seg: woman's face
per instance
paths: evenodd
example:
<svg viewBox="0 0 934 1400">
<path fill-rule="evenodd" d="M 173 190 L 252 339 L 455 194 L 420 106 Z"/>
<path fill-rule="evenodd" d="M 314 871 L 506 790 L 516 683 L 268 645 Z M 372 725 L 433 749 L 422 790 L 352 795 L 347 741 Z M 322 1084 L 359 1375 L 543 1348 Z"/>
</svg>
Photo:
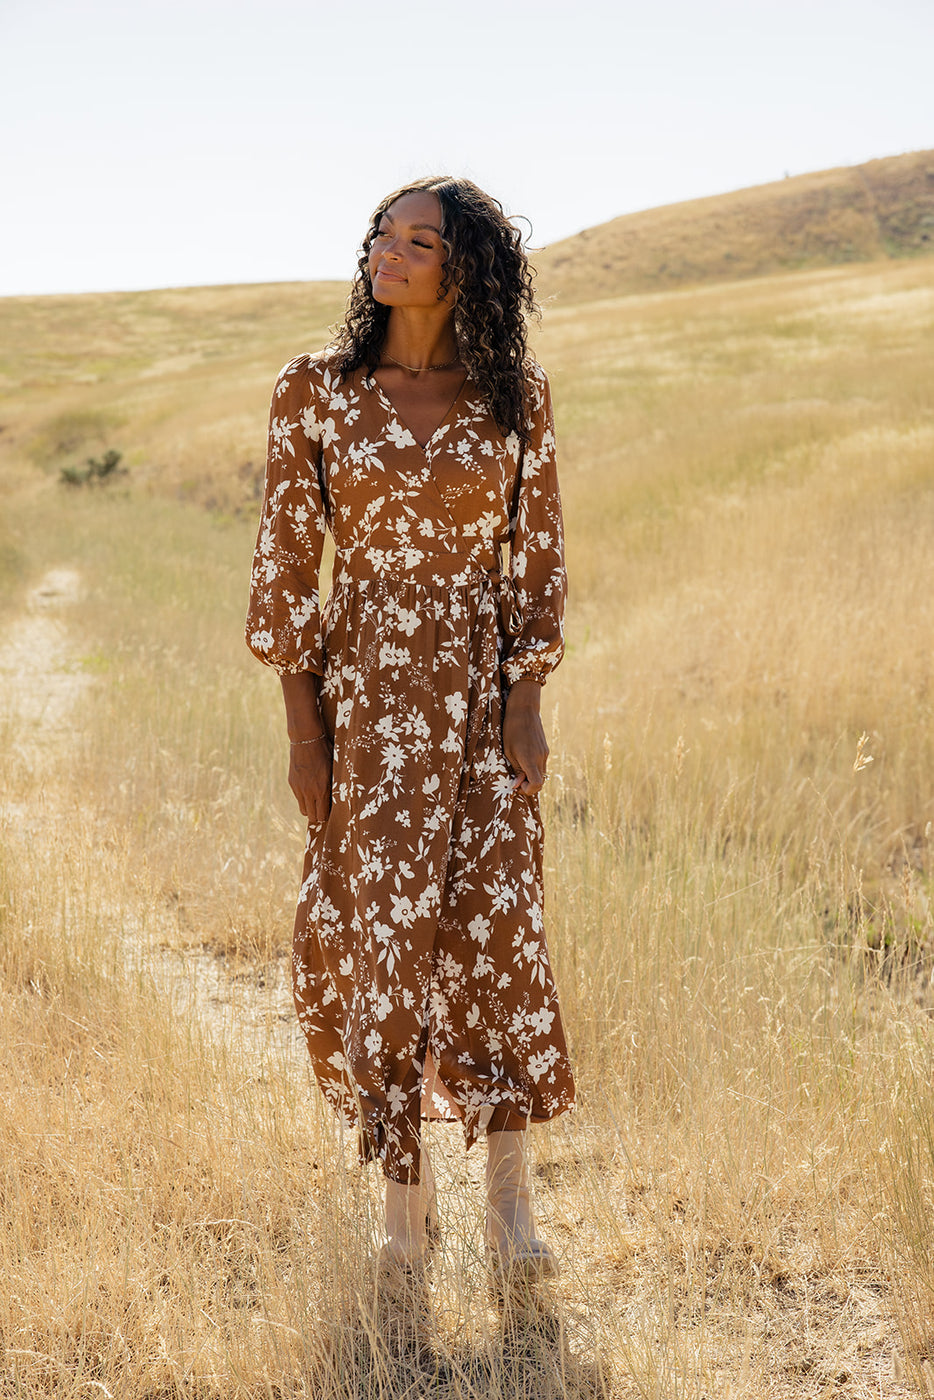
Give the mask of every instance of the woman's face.
<svg viewBox="0 0 934 1400">
<path fill-rule="evenodd" d="M 381 217 L 369 254 L 368 263 L 374 298 L 377 302 L 393 307 L 436 307 L 454 302 L 452 289 L 444 298 L 439 297 L 446 257 L 440 233 L 442 213 L 438 196 L 426 190 L 401 195 Z"/>
</svg>

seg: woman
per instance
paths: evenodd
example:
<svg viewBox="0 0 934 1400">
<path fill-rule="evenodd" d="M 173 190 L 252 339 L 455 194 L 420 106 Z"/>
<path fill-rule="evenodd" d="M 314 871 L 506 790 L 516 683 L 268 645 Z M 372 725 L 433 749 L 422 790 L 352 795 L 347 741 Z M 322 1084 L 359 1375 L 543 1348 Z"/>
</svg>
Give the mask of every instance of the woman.
<svg viewBox="0 0 934 1400">
<path fill-rule="evenodd" d="M 525 314 L 534 310 L 530 272 L 519 236 L 496 202 L 465 179 L 417 180 L 380 203 L 365 240 L 343 326 L 324 353 L 297 357 L 280 373 L 272 399 L 266 491 L 253 568 L 247 643 L 281 677 L 290 741 L 290 785 L 310 826 L 292 953 L 295 1003 L 320 1086 L 331 1104 L 359 1129 L 363 1156 L 378 1159 L 387 1178 L 385 1267 L 413 1273 L 425 1266 L 437 1231 L 432 1173 L 420 1139 L 420 1117 L 461 1117 L 468 1145 L 487 1134 L 487 1236 L 494 1269 L 535 1279 L 555 1273 L 552 1252 L 534 1235 L 525 1150 L 527 1128 L 573 1106 L 573 1084 L 543 932 L 539 802 L 548 752 L 539 712 L 541 686 L 562 655 L 565 575 L 548 380 L 526 351 Z M 318 574 L 326 528 L 337 544 L 333 588 L 319 619 Z M 500 572 L 500 546 L 509 544 L 509 573 Z"/>
</svg>

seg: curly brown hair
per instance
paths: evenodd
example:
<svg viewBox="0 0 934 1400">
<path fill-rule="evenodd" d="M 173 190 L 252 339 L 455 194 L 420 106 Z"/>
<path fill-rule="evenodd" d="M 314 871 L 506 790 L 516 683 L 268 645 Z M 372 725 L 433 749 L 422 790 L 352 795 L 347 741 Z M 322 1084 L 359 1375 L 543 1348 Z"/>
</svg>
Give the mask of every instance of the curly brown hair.
<svg viewBox="0 0 934 1400">
<path fill-rule="evenodd" d="M 455 329 L 460 357 L 504 435 L 515 432 L 523 442 L 526 438 L 530 399 L 525 363 L 527 352 L 527 320 L 540 314 L 534 296 L 533 275 L 519 231 L 505 215 L 501 204 L 468 179 L 436 175 L 417 180 L 388 195 L 375 209 L 362 248 L 344 319 L 331 344 L 336 366 L 343 377 L 364 365 L 370 373 L 379 363 L 391 309 L 374 300 L 368 262 L 369 253 L 384 214 L 399 197 L 416 192 L 434 192 L 441 206 L 441 236 L 446 255 L 440 295 L 444 296 L 452 285 L 456 288 Z"/>
</svg>

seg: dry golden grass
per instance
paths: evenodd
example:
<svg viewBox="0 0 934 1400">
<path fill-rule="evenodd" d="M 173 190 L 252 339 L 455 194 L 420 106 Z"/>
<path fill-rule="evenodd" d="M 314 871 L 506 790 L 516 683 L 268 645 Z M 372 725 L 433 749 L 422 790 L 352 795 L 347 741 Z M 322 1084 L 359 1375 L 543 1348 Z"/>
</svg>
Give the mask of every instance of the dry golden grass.
<svg viewBox="0 0 934 1400">
<path fill-rule="evenodd" d="M 286 787 L 277 685 L 247 656 L 240 637 L 252 532 L 235 471 L 260 456 L 271 375 L 336 313 L 339 295 L 278 287 L 18 303 L 16 335 L 36 382 L 11 384 L 1 416 L 0 620 L 0 1084 L 6 1109 L 0 1139 L 0 1395 L 138 1399 L 274 1397 L 773 1397 L 934 1395 L 934 1108 L 931 1040 L 932 638 L 934 263 L 806 274 L 550 311 L 539 345 L 556 390 L 573 585 L 568 660 L 548 689 L 554 756 L 548 792 L 551 940 L 582 1090 L 579 1112 L 536 1134 L 538 1211 L 565 1264 L 558 1290 L 533 1313 L 492 1307 L 483 1282 L 478 1152 L 464 1162 L 455 1134 L 433 1128 L 447 1230 L 429 1315 L 418 1328 L 381 1314 L 366 1272 L 378 1229 L 377 1187 L 316 1097 L 281 999 L 265 1000 L 286 946 L 302 838 Z M 132 473 L 110 490 L 69 492 L 55 484 L 59 465 L 84 447 L 54 447 L 57 419 L 97 414 L 94 445 L 124 449 Z M 150 378 L 200 336 L 212 354 Z M 101 346 L 96 382 L 82 386 L 80 345 Z"/>
</svg>

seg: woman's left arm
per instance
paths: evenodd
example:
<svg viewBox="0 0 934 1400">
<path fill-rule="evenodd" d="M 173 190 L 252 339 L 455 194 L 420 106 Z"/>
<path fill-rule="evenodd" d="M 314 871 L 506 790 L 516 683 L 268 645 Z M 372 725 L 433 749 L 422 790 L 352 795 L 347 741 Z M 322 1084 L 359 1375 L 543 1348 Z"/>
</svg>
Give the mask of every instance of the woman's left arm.
<svg viewBox="0 0 934 1400">
<path fill-rule="evenodd" d="M 524 456 L 516 517 L 511 534 L 510 573 L 520 624 L 502 662 L 501 671 L 509 688 L 503 723 L 504 754 L 516 774 L 516 787 L 524 793 L 538 793 L 544 780 L 548 749 L 540 716 L 541 687 L 564 653 L 564 611 L 567 587 L 562 516 L 556 466 L 555 439 L 550 389 L 544 372 L 536 365 L 530 375 L 533 404 L 529 437 Z"/>
</svg>

